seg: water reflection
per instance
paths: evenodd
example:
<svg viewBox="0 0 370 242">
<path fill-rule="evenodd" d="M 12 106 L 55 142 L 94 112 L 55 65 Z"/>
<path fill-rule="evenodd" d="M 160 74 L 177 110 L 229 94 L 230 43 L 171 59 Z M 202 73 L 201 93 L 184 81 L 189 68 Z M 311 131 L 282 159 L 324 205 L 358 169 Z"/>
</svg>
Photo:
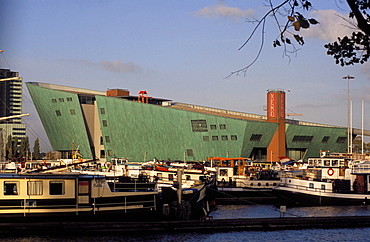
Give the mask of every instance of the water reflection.
<svg viewBox="0 0 370 242">
<path fill-rule="evenodd" d="M 285 217 L 315 217 L 338 216 L 370 216 L 370 205 L 362 205 L 360 206 L 329 206 L 307 207 L 297 207 L 287 208 L 285 215 Z M 250 218 L 258 218 L 279 217 L 281 216 L 279 208 L 277 208 L 272 205 L 218 205 L 217 207 L 218 209 L 210 214 L 216 219 L 225 219 Z"/>
</svg>

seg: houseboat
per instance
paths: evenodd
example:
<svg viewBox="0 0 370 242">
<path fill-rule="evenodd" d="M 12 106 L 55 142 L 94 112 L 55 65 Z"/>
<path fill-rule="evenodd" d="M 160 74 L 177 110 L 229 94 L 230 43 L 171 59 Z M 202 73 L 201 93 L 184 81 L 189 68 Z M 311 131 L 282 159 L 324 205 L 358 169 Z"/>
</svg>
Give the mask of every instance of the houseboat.
<svg viewBox="0 0 370 242">
<path fill-rule="evenodd" d="M 250 202 L 255 203 L 269 203 L 277 198 L 273 194 L 273 188 L 278 186 L 279 181 L 278 172 L 272 169 L 271 163 L 266 163 L 256 162 L 246 158 L 239 157 L 235 158 L 215 157 L 208 158 L 211 167 L 216 168 L 217 178 L 217 184 L 218 194 L 216 199 L 218 203 L 229 204 Z"/>
<path fill-rule="evenodd" d="M 155 184 L 136 180 L 131 180 L 121 184 L 119 188 L 115 187 L 114 182 L 110 182 L 103 176 L 74 173 L 0 173 L 0 180 L 0 217 L 35 217 L 52 219 L 59 216 L 98 216 L 108 214 L 112 214 L 124 217 L 128 214 L 140 212 L 150 213 L 156 211 L 157 207 L 156 204 L 158 193 L 155 189 Z"/>
<path fill-rule="evenodd" d="M 292 206 L 311 206 L 350 205 L 356 205 L 369 204 L 370 198 L 370 162 L 364 159 L 364 155 L 357 154 L 333 153 L 327 156 L 322 156 L 318 158 L 308 158 L 308 168 L 299 170 L 281 171 L 279 186 L 273 189 L 285 205 Z"/>
</svg>

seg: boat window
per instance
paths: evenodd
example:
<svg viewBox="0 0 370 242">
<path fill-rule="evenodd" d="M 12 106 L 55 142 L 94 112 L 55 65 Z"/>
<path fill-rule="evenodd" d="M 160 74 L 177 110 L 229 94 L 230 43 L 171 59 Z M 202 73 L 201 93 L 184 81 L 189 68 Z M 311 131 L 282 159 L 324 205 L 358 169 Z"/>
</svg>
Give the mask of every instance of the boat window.
<svg viewBox="0 0 370 242">
<path fill-rule="evenodd" d="M 227 176 L 227 172 L 228 174 L 227 170 L 228 169 L 220 169 L 220 176 Z"/>
<path fill-rule="evenodd" d="M 309 188 L 314 188 L 314 184 L 313 183 L 309 183 Z"/>
<path fill-rule="evenodd" d="M 174 175 L 172 174 L 168 174 L 168 179 L 169 181 L 173 181 L 174 179 Z"/>
<path fill-rule="evenodd" d="M 330 166 L 330 160 L 325 159 L 324 162 L 325 167 L 326 166 Z"/>
<path fill-rule="evenodd" d="M 42 181 L 28 181 L 27 188 L 27 195 L 43 195 L 43 185 Z"/>
<path fill-rule="evenodd" d="M 322 164 L 322 160 L 321 159 L 317 159 L 316 164 L 316 166 L 321 166 Z"/>
<path fill-rule="evenodd" d="M 162 180 L 162 173 L 157 173 L 157 178 L 160 180 Z"/>
<path fill-rule="evenodd" d="M 190 175 L 186 175 L 186 180 L 191 180 L 191 176 Z"/>
<path fill-rule="evenodd" d="M 332 160 L 332 166 L 338 166 L 338 160 Z"/>
<path fill-rule="evenodd" d="M 323 185 L 325 184 L 321 185 L 321 190 L 325 190 L 325 185 Z"/>
<path fill-rule="evenodd" d="M 64 181 L 50 181 L 49 188 L 50 195 L 63 195 L 65 194 L 65 190 Z"/>
<path fill-rule="evenodd" d="M 18 192 L 19 186 L 19 182 L 16 182 L 4 181 L 4 195 L 19 195 Z"/>
</svg>

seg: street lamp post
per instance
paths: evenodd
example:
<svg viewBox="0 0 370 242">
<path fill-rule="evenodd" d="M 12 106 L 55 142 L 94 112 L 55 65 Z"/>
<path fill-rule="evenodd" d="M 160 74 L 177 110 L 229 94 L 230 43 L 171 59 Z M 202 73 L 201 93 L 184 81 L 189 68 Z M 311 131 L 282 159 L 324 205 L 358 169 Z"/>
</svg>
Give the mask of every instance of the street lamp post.
<svg viewBox="0 0 370 242">
<path fill-rule="evenodd" d="M 347 145 L 348 153 L 352 153 L 352 134 L 350 126 L 351 122 L 351 118 L 350 95 L 350 79 L 354 79 L 355 77 L 348 75 L 346 76 L 344 76 L 343 79 L 347 79 L 348 83 L 347 93 L 348 103 L 348 115 L 347 132 Z"/>
</svg>

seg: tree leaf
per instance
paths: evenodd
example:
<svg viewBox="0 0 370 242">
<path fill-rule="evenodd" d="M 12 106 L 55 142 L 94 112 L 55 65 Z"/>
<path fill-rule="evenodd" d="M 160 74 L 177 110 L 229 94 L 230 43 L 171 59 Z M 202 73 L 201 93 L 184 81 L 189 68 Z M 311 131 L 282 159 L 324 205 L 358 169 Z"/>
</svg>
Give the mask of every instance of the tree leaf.
<svg viewBox="0 0 370 242">
<path fill-rule="evenodd" d="M 309 23 L 315 25 L 319 23 L 316 19 L 310 18 L 312 19 L 308 19 Z"/>
<path fill-rule="evenodd" d="M 301 27 L 300 24 L 300 23 L 301 22 L 297 21 L 292 24 L 294 27 L 295 31 L 299 31 Z"/>
<path fill-rule="evenodd" d="M 310 24 L 309 23 L 306 19 L 300 19 L 299 22 L 301 27 L 305 29 L 309 28 Z"/>
</svg>

